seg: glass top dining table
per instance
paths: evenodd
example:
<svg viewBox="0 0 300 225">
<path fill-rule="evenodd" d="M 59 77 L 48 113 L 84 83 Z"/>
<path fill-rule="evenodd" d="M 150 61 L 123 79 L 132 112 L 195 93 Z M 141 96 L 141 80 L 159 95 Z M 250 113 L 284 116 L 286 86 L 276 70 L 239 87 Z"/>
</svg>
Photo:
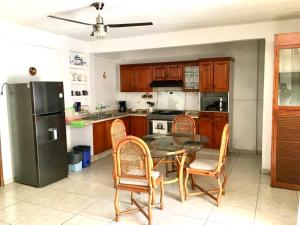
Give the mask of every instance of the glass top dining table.
<svg viewBox="0 0 300 225">
<path fill-rule="evenodd" d="M 164 184 L 168 184 L 178 182 L 180 199 L 182 203 L 184 197 L 183 182 L 183 171 L 186 157 L 190 157 L 189 158 L 190 163 L 195 157 L 195 153 L 201 149 L 209 140 L 206 136 L 197 135 L 181 134 L 153 134 L 142 137 L 142 138 L 148 146 L 150 150 L 151 156 L 154 162 L 154 169 L 156 169 L 159 165 L 171 163 L 177 165 L 177 177 L 173 179 L 169 180 L 164 180 Z"/>
<path fill-rule="evenodd" d="M 149 148 L 151 152 L 151 156 L 154 157 L 161 157 L 165 155 L 176 155 L 178 151 L 185 150 L 187 154 L 191 153 L 192 152 L 199 151 L 203 146 L 203 145 L 207 143 L 209 139 L 205 136 L 200 135 L 178 134 L 152 134 L 143 137 L 141 138 L 145 141 Z"/>
</svg>

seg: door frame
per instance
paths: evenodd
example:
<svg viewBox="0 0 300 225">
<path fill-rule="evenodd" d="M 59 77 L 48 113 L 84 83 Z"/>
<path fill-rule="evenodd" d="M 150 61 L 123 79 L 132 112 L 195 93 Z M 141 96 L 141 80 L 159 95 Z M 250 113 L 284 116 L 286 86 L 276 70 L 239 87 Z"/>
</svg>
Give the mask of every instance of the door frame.
<svg viewBox="0 0 300 225">
<path fill-rule="evenodd" d="M 1 135 L 0 138 L 0 186 L 4 186 L 3 173 L 3 167 L 2 160 L 2 156 L 1 149 L 2 151 L 1 146 Z"/>
</svg>

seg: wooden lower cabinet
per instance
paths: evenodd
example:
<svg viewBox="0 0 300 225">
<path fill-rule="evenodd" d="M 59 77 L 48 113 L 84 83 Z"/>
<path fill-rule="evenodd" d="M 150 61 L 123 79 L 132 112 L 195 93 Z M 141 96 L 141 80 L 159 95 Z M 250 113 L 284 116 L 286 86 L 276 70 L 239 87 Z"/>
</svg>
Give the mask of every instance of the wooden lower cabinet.
<svg viewBox="0 0 300 225">
<path fill-rule="evenodd" d="M 198 124 L 199 128 L 198 128 L 200 136 L 201 135 L 206 136 L 209 138 L 209 142 L 204 146 L 210 148 L 218 149 L 220 148 L 221 140 L 223 129 L 226 123 L 228 123 L 228 113 L 208 112 L 200 112 L 199 117 Z"/>
<path fill-rule="evenodd" d="M 193 119 L 195 122 L 195 126 L 196 134 L 199 134 L 199 120 L 197 118 L 193 118 Z"/>
<path fill-rule="evenodd" d="M 106 150 L 105 135 L 106 137 L 105 133 L 106 131 L 105 122 L 98 122 L 93 124 L 93 145 L 94 155 L 98 154 Z"/>
<path fill-rule="evenodd" d="M 208 137 L 209 141 L 208 142 L 204 147 L 211 148 L 213 147 L 213 114 L 211 113 L 201 113 L 200 112 L 198 121 L 198 126 L 199 134 L 204 136 Z"/>
<path fill-rule="evenodd" d="M 138 136 L 136 137 L 141 137 L 146 135 L 148 134 L 147 117 L 143 116 L 131 116 L 131 135 Z"/>
<path fill-rule="evenodd" d="M 110 131 L 112 123 L 114 119 L 105 121 L 101 122 L 95 123 L 93 125 L 93 137 L 94 155 L 101 153 L 112 148 L 111 136 Z M 127 135 L 133 135 L 139 137 L 140 137 L 144 136 L 148 134 L 147 117 L 143 116 L 126 116 L 128 117 L 119 118 L 123 121 L 126 128 Z"/>
<path fill-rule="evenodd" d="M 105 124 L 105 150 L 111 149 L 112 148 L 111 135 L 111 125 L 114 120 L 109 120 L 104 122 Z"/>
<path fill-rule="evenodd" d="M 113 120 L 107 120 L 109 121 L 105 121 L 96 123 L 93 124 L 93 141 L 94 151 L 94 155 L 98 154 L 112 148 L 111 138 L 110 133 L 111 123 L 112 125 Z"/>
<path fill-rule="evenodd" d="M 127 135 L 131 135 L 131 117 L 129 116 L 121 118 L 120 118 L 124 123 L 124 124 L 126 128 L 126 133 Z"/>
<path fill-rule="evenodd" d="M 213 148 L 218 149 L 220 148 L 222 135 L 224 127 L 228 121 L 228 114 L 226 113 L 214 113 L 214 117 L 213 134 Z"/>
</svg>

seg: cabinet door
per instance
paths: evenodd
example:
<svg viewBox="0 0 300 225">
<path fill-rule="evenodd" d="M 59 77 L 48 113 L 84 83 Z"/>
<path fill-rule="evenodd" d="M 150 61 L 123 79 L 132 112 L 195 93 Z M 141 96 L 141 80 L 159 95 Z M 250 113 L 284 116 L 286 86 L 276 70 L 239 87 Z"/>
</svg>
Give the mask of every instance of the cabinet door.
<svg viewBox="0 0 300 225">
<path fill-rule="evenodd" d="M 136 91 L 136 79 L 134 69 L 134 67 L 121 67 L 120 70 L 120 86 L 121 92 L 129 92 Z"/>
<path fill-rule="evenodd" d="M 168 75 L 167 79 L 170 80 L 181 80 L 183 79 L 182 70 L 182 64 L 177 64 L 179 65 L 169 65 L 167 70 L 168 70 Z"/>
<path fill-rule="evenodd" d="M 93 141 L 94 155 L 98 154 L 104 151 L 105 151 L 105 131 L 106 133 L 105 126 L 105 122 L 98 122 L 93 124 Z"/>
<path fill-rule="evenodd" d="M 196 118 L 192 119 L 195 121 L 195 126 L 196 134 L 199 134 L 199 120 Z"/>
<path fill-rule="evenodd" d="M 127 135 L 131 135 L 131 117 L 128 116 L 128 117 L 119 118 L 124 122 L 124 124 L 126 128 L 126 133 Z"/>
<path fill-rule="evenodd" d="M 162 80 L 166 79 L 166 73 L 165 68 L 162 64 L 162 66 L 153 66 L 153 80 Z"/>
<path fill-rule="evenodd" d="M 226 113 L 214 113 L 214 123 L 213 140 L 213 148 L 218 149 L 220 148 L 222 135 L 224 126 L 228 123 L 228 114 Z"/>
<path fill-rule="evenodd" d="M 150 84 L 152 80 L 152 67 L 137 67 L 135 70 L 137 78 L 137 91 L 142 92 L 150 92 L 152 91 L 152 87 L 151 89 Z"/>
<path fill-rule="evenodd" d="M 213 69 L 214 65 L 212 61 L 208 62 L 200 62 L 200 91 L 213 91 Z"/>
<path fill-rule="evenodd" d="M 131 131 L 132 135 L 139 137 L 140 137 L 144 136 L 148 134 L 147 123 L 147 118 L 143 116 L 132 116 L 131 119 Z"/>
<path fill-rule="evenodd" d="M 214 91 L 223 92 L 228 92 L 229 90 L 229 61 L 215 61 L 214 64 L 214 78 L 213 76 L 214 82 L 213 80 L 214 86 Z"/>
<path fill-rule="evenodd" d="M 105 150 L 111 149 L 112 148 L 111 135 L 110 128 L 111 130 L 111 125 L 113 121 L 114 120 L 109 120 L 104 122 L 105 124 Z"/>
<path fill-rule="evenodd" d="M 199 114 L 198 125 L 198 130 L 199 134 L 205 136 L 209 138 L 209 140 L 207 144 L 204 146 L 209 148 L 212 147 L 213 139 L 213 113 L 201 113 Z"/>
</svg>

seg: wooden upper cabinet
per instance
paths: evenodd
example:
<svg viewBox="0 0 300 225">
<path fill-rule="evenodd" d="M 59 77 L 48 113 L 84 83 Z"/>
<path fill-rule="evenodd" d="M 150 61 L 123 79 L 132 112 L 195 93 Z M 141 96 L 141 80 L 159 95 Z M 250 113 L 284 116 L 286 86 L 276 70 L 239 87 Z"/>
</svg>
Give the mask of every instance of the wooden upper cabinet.
<svg viewBox="0 0 300 225">
<path fill-rule="evenodd" d="M 167 73 L 168 76 L 168 80 L 181 80 L 183 79 L 182 70 L 182 64 L 177 64 L 175 65 L 171 65 L 167 66 L 168 70 L 167 69 L 168 73 L 167 71 L 168 75 Z"/>
<path fill-rule="evenodd" d="M 207 62 L 200 62 L 200 87 L 200 91 L 213 91 L 213 68 L 214 68 L 212 60 Z"/>
<path fill-rule="evenodd" d="M 153 90 L 150 86 L 150 84 L 152 80 L 152 67 L 150 66 L 125 66 L 120 68 L 120 81 L 121 91 L 124 92 L 149 92 Z"/>
<path fill-rule="evenodd" d="M 120 70 L 120 86 L 121 92 L 129 92 L 136 91 L 136 81 L 135 72 L 133 67 L 127 66 L 129 67 L 121 67 Z"/>
<path fill-rule="evenodd" d="M 214 91 L 223 92 L 228 92 L 229 90 L 229 61 L 215 61 L 214 64 L 214 74 L 213 79 L 214 87 Z"/>
<path fill-rule="evenodd" d="M 153 66 L 153 80 L 164 80 L 166 79 L 166 75 L 165 66 L 161 65 L 162 66 Z"/>
<path fill-rule="evenodd" d="M 216 59 L 200 61 L 199 68 L 200 66 L 200 85 L 199 89 L 200 91 L 209 92 L 228 92 L 229 90 L 229 82 L 230 68 L 230 64 L 231 58 L 223 58 L 221 59 Z"/>
<path fill-rule="evenodd" d="M 153 80 L 181 80 L 183 79 L 182 70 L 182 64 L 170 64 L 172 65 L 167 64 L 163 64 L 161 65 L 153 66 Z"/>
<path fill-rule="evenodd" d="M 152 67 L 150 66 L 148 67 L 136 67 L 135 70 L 137 81 L 137 91 L 142 92 L 151 92 L 152 90 L 151 86 L 150 88 L 150 84 L 152 81 Z"/>
</svg>

